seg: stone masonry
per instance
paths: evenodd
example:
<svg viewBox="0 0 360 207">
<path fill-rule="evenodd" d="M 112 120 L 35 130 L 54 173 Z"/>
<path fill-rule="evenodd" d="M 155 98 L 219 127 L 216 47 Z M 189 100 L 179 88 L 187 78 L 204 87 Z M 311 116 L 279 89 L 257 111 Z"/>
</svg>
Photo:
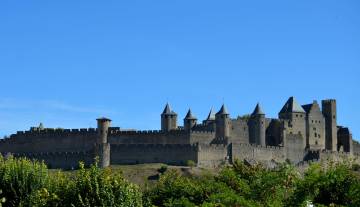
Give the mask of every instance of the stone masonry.
<svg viewBox="0 0 360 207">
<path fill-rule="evenodd" d="M 160 163 L 179 165 L 185 165 L 190 159 L 202 167 L 214 167 L 226 163 L 231 163 L 236 159 L 260 162 L 270 166 L 280 162 L 289 161 L 295 164 L 300 164 L 307 161 L 326 159 L 330 157 L 338 159 L 349 158 L 359 160 L 360 152 L 360 144 L 352 139 L 352 135 L 349 128 L 337 125 L 336 100 L 332 99 L 321 101 L 321 107 L 316 101 L 302 106 L 297 103 L 294 97 L 290 97 L 279 113 L 278 118 L 267 118 L 259 103 L 250 115 L 232 118 L 224 104 L 216 114 L 211 110 L 206 119 L 199 123 L 190 109 L 183 120 L 183 126 L 178 126 L 177 115 L 167 103 L 161 115 L 161 130 L 149 130 L 145 131 L 125 130 L 118 127 L 111 127 L 111 120 L 107 118 L 97 118 L 97 128 L 69 129 L 62 129 L 44 128 L 42 124 L 38 127 L 31 127 L 29 131 L 19 131 L 8 138 L 0 139 L 0 153 L 6 156 L 11 154 L 16 157 L 27 157 L 33 159 L 43 160 L 51 168 L 77 168 L 79 160 L 88 165 L 94 162 L 94 158 L 98 156 L 99 166 L 104 167 L 116 164 Z"/>
</svg>

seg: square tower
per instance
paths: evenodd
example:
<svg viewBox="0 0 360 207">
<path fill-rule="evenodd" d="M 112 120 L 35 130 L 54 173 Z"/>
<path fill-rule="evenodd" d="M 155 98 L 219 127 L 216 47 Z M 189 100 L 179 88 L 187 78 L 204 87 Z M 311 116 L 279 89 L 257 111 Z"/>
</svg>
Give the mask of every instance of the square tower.
<svg viewBox="0 0 360 207">
<path fill-rule="evenodd" d="M 322 100 L 322 112 L 325 118 L 325 146 L 327 150 L 336 151 L 337 151 L 337 119 L 336 104 L 336 100 L 334 99 L 330 99 L 326 100 Z"/>
</svg>

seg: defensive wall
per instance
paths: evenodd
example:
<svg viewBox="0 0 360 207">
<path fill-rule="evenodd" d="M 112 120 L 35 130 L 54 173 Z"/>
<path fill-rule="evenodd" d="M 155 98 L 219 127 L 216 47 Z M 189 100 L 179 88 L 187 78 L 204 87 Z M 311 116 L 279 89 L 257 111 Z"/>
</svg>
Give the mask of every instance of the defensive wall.
<svg viewBox="0 0 360 207">
<path fill-rule="evenodd" d="M 7 156 L 11 154 L 13 156 L 17 158 L 23 157 L 27 157 L 29 159 L 44 161 L 48 167 L 49 168 L 73 169 L 75 169 L 79 167 L 79 161 L 83 162 L 87 166 L 94 162 L 95 156 L 93 151 L 78 151 L 76 152 L 72 151 L 70 152 L 51 152 L 29 153 L 12 153 L 8 154 L 6 153 L 2 153 L 3 156 Z"/>
<path fill-rule="evenodd" d="M 203 144 L 199 144 L 198 147 L 198 166 L 204 167 L 213 168 L 225 163 L 229 162 L 231 157 L 231 145 L 216 144 L 208 145 Z"/>
<path fill-rule="evenodd" d="M 159 130 L 136 131 L 130 131 L 110 130 L 108 136 L 108 142 L 111 144 L 190 144 L 189 133 L 183 130 L 173 130 L 168 132 Z"/>
<path fill-rule="evenodd" d="M 29 152 L 35 153 L 46 152 L 69 152 L 86 151 L 92 149 L 96 139 L 97 135 L 96 129 L 92 128 L 88 129 L 84 128 L 82 129 L 46 129 L 39 131 L 19 131 L 8 138 L 4 139 L 0 139 L 0 152 L 24 153 Z"/>
<path fill-rule="evenodd" d="M 194 143 L 207 144 L 211 143 L 215 137 L 215 132 L 213 131 L 190 131 L 190 143 Z"/>
<path fill-rule="evenodd" d="M 267 161 L 284 162 L 286 159 L 284 152 L 284 148 L 282 147 L 268 146 L 263 146 L 252 144 L 232 144 L 232 159 L 244 160 L 248 160 Z"/>
<path fill-rule="evenodd" d="M 159 144 L 111 144 L 110 163 L 113 164 L 128 164 L 151 163 L 162 163 L 178 165 L 185 165 L 188 160 L 193 160 L 196 164 L 198 161 L 198 145 L 182 144 L 169 144 L 165 145 Z"/>
</svg>

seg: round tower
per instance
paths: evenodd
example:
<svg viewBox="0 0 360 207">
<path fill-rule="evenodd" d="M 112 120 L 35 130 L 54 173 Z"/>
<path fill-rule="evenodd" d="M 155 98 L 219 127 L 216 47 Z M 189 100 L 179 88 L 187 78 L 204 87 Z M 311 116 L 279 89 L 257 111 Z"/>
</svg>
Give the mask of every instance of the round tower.
<svg viewBox="0 0 360 207">
<path fill-rule="evenodd" d="M 256 144 L 264 146 L 266 146 L 266 135 L 265 130 L 266 132 L 265 125 L 265 115 L 260 106 L 258 102 L 250 118 L 251 126 L 251 131 L 252 131 L 251 135 L 253 136 L 252 140 L 254 140 Z"/>
<path fill-rule="evenodd" d="M 168 103 L 167 103 L 164 109 L 162 114 L 161 115 L 161 130 L 165 131 L 169 131 L 177 129 L 177 114 L 173 111 L 171 109 Z"/>
<path fill-rule="evenodd" d="M 97 127 L 98 134 L 95 147 L 95 154 L 99 159 L 99 167 L 104 168 L 104 167 L 108 167 L 110 164 L 110 145 L 108 142 L 108 130 L 110 126 L 111 122 L 111 120 L 103 117 L 104 118 L 98 118 L 97 121 L 98 129 Z"/>
<path fill-rule="evenodd" d="M 196 117 L 192 115 L 191 109 L 189 109 L 185 118 L 184 119 L 184 128 L 186 131 L 190 131 L 196 124 L 197 123 L 197 119 Z"/>
<path fill-rule="evenodd" d="M 226 138 L 230 136 L 230 122 L 229 113 L 228 113 L 226 108 L 225 105 L 222 105 L 221 109 L 217 112 L 215 116 L 216 128 L 216 138 Z"/>
<path fill-rule="evenodd" d="M 97 119 L 98 137 L 97 143 L 99 144 L 103 143 L 107 143 L 108 131 L 109 126 L 110 128 L 111 121 L 110 119 L 103 117 Z"/>
</svg>

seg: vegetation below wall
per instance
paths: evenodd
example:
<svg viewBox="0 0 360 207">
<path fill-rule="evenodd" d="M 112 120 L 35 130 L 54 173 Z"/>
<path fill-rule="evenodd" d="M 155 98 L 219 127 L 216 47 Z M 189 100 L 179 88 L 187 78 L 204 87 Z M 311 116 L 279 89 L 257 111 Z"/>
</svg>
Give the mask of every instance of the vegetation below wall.
<svg viewBox="0 0 360 207">
<path fill-rule="evenodd" d="M 233 206 L 305 206 L 310 203 L 320 206 L 360 206 L 360 186 L 359 165 L 348 162 L 338 164 L 330 162 L 324 168 L 319 164 L 312 164 L 305 172 L 301 173 L 291 165 L 284 164 L 274 169 L 265 169 L 261 165 L 249 166 L 237 160 L 233 166 L 225 167 L 217 174 L 200 172 L 194 175 L 190 173 L 184 174 L 181 170 L 163 165 L 158 169 L 159 179 L 154 185 L 145 185 L 142 190 L 135 184 L 126 181 L 120 171 L 108 168 L 103 170 L 94 165 L 87 169 L 80 163 L 80 169 L 72 172 L 52 171 L 48 170 L 45 164 L 24 159 L 15 159 L 11 157 L 7 159 L 0 157 L 0 206 L 118 206 L 130 207 L 145 206 L 179 206 L 191 207 L 195 206 L 210 207 Z"/>
</svg>

